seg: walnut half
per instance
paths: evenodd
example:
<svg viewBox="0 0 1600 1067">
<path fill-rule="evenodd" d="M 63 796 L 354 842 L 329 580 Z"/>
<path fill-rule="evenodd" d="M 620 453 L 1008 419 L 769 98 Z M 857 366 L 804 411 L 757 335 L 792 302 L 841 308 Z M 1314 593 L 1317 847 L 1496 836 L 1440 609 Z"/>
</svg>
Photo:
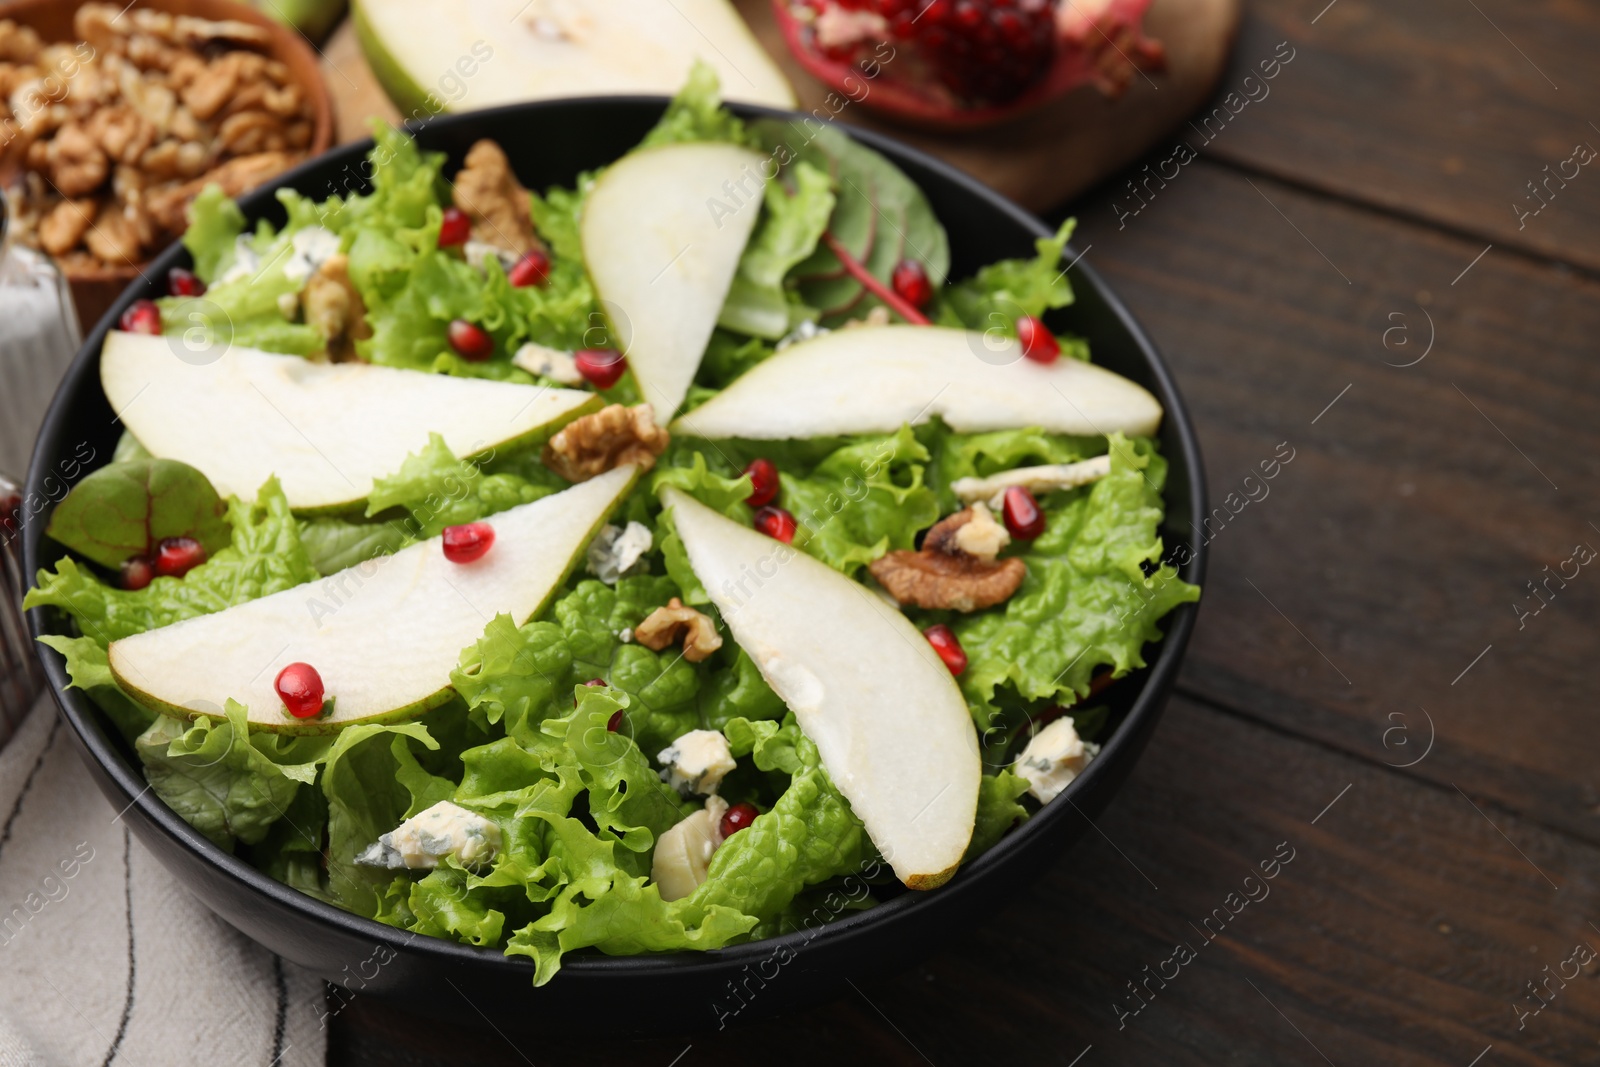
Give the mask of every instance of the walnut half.
<svg viewBox="0 0 1600 1067">
<path fill-rule="evenodd" d="M 492 141 L 480 140 L 467 152 L 462 169 L 455 176 L 453 198 L 456 206 L 468 215 L 472 223 L 472 235 L 475 240 L 506 249 L 518 255 L 542 247 L 533 227 L 529 193 L 518 182 L 511 170 L 507 156 L 501 147 Z"/>
<path fill-rule="evenodd" d="M 1015 593 L 1026 576 L 1026 564 L 1019 558 L 996 560 L 993 553 L 1005 544 L 988 529 L 995 522 L 981 503 L 945 518 L 929 530 L 920 551 L 893 551 L 868 565 L 870 575 L 903 606 L 971 612 L 1002 603 Z"/>
<path fill-rule="evenodd" d="M 656 609 L 634 629 L 634 637 L 641 645 L 658 652 L 682 639 L 683 647 L 683 658 L 692 663 L 701 662 L 722 646 L 723 640 L 709 616 L 682 604 L 679 598 L 673 597 L 666 606 Z"/>
<path fill-rule="evenodd" d="M 648 403 L 629 407 L 619 404 L 612 404 L 595 413 L 578 418 L 556 433 L 544 447 L 542 458 L 545 465 L 569 481 L 582 482 L 626 463 L 636 463 L 642 470 L 650 470 L 670 440 L 667 430 L 656 425 L 652 408 Z"/>
</svg>

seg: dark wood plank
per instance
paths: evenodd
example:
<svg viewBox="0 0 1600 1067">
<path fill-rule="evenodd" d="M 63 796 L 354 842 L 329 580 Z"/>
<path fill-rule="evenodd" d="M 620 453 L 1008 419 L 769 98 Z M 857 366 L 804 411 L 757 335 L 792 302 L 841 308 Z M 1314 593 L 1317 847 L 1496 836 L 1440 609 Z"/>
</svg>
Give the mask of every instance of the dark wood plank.
<svg viewBox="0 0 1600 1067">
<path fill-rule="evenodd" d="M 1456 790 L 1427 785 L 1186 700 L 1177 700 L 1125 791 L 1092 832 L 1039 883 L 1021 887 L 990 923 L 952 934 L 923 967 L 883 980 L 841 974 L 839 1000 L 786 1020 L 712 1033 L 622 1044 L 594 1034 L 558 1034 L 520 1053 L 493 1036 L 476 1041 L 477 1019 L 444 1029 L 358 998 L 335 1023 L 330 1064 L 408 1067 L 450 1063 L 635 1063 L 691 1067 L 708 1063 L 982 1063 L 1263 1065 L 1331 1063 L 1463 1067 L 1492 1043 L 1491 1065 L 1582 1063 L 1600 1041 L 1600 964 L 1591 963 L 1519 1032 L 1513 1006 L 1547 963 L 1556 968 L 1579 943 L 1600 943 L 1589 923 L 1600 888 L 1600 851 L 1486 805 L 1499 830 Z M 1209 941 L 1197 929 L 1283 841 L 1294 856 L 1272 879 Z M 1181 942 L 1195 957 L 1119 1031 L 1118 999 Z"/>
<path fill-rule="evenodd" d="M 1482 790 L 1507 806 L 1591 840 L 1600 840 L 1596 766 L 1600 733 L 1588 672 L 1575 668 L 1600 650 L 1600 568 L 1585 565 L 1564 589 L 1554 580 L 1548 606 L 1520 622 L 1513 605 L 1539 606 L 1526 583 L 1541 581 L 1582 543 L 1600 549 L 1594 498 L 1600 471 L 1600 375 L 1591 340 L 1600 330 L 1600 284 L 1526 257 L 1491 253 L 1452 285 L 1481 247 L 1201 162 L 1190 164 L 1120 231 L 1103 198 L 1082 206 L 1082 247 L 1134 307 L 1168 355 L 1197 417 L 1219 522 L 1208 531 L 1215 559 L 1184 682 L 1197 693 L 1375 761 L 1401 765 L 1421 755 L 1433 720 L 1438 742 L 1410 774 Z M 1269 483 L 1256 470 L 1284 441 L 1296 457 Z"/>
<path fill-rule="evenodd" d="M 1204 148 L 1225 159 L 1325 191 L 1430 220 L 1500 245 L 1517 247 L 1600 270 L 1600 173 L 1594 165 L 1582 167 L 1565 188 L 1556 180 L 1541 194 L 1551 202 L 1538 216 L 1520 222 L 1511 205 L 1538 208 L 1525 183 L 1541 181 L 1582 142 L 1600 150 L 1600 114 L 1592 107 L 1600 92 L 1600 67 L 1593 55 L 1600 33 L 1600 6 L 1549 0 L 1521 4 L 1503 0 L 1412 0 L 1406 3 L 1359 0 L 1251 0 L 1224 88 L 1263 90 L 1242 81 L 1285 40 L 1297 56 L 1269 86 L 1270 96 L 1244 106 Z M 1181 131 L 1198 146 L 1204 139 L 1187 129 Z"/>
</svg>

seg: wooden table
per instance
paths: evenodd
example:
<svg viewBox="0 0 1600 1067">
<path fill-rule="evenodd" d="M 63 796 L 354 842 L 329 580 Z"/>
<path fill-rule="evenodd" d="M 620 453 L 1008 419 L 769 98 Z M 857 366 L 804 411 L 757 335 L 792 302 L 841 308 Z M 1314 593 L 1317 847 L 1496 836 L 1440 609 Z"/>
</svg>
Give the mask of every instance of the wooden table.
<svg viewBox="0 0 1600 1067">
<path fill-rule="evenodd" d="M 465 1058 L 492 1064 L 926 1063 L 1301 1065 L 1499 1065 L 1600 1063 L 1600 961 L 1561 983 L 1577 946 L 1600 946 L 1600 727 L 1592 669 L 1600 658 L 1600 567 L 1572 562 L 1575 546 L 1600 546 L 1600 168 L 1549 185 L 1542 213 L 1519 220 L 1511 205 L 1584 142 L 1600 147 L 1600 7 L 1501 0 L 1250 0 L 1226 87 L 1236 87 L 1287 39 L 1294 54 L 1263 98 L 1228 118 L 1198 158 L 1138 205 L 1123 182 L 1171 155 L 1166 144 L 1071 208 L 1083 221 L 1078 245 L 1127 299 L 1168 355 L 1198 421 L 1217 504 L 1284 441 L 1297 458 L 1218 532 L 1201 621 L 1178 692 L 1148 753 L 1095 831 L 983 927 L 952 931 L 922 967 L 887 979 L 841 974 L 837 1001 L 785 1021 L 669 1040 L 615 1044 L 585 1033 L 518 1050 L 492 1036 Z M 464 1009 L 460 1029 L 436 1038 L 373 1002 L 356 1000 L 333 1028 L 332 1063 L 424 1065 L 464 1062 L 462 1037 L 480 1023 Z M 1213 942 L 1196 931 L 1284 841 L 1294 854 L 1264 899 L 1243 906 Z M 1136 1015 L 1127 985 L 1161 966 L 1183 940 L 1197 953 Z"/>
</svg>

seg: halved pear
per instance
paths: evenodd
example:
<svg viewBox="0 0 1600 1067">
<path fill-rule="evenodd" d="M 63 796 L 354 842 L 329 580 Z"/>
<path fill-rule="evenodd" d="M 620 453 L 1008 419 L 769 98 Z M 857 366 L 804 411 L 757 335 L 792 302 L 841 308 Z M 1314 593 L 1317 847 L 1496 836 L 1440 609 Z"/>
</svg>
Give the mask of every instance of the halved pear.
<svg viewBox="0 0 1600 1067">
<path fill-rule="evenodd" d="M 408 118 L 427 118 L 442 109 L 459 111 L 548 98 L 629 94 L 672 94 L 679 90 L 697 58 L 714 67 L 727 99 L 784 108 L 795 107 L 793 89 L 727 0 L 472 0 L 446 5 L 434 0 L 355 0 L 353 19 L 362 48 L 384 90 Z"/>
<path fill-rule="evenodd" d="M 919 326 L 891 325 L 837 330 L 791 346 L 763 362 L 673 426 L 673 430 L 705 438 L 785 439 L 889 431 L 940 416 L 955 432 L 979 432 L 1038 427 L 1049 432 L 1074 435 L 1153 435 L 1163 417 L 1160 402 L 1142 387 L 1102 367 L 1065 357 L 1045 366 L 1023 358 L 1016 339 L 973 331 Z"/>
<path fill-rule="evenodd" d="M 595 393 L 455 377 L 355 363 L 324 364 L 221 343 L 201 350 L 172 345 L 173 338 L 115 331 L 107 335 L 100 362 L 104 392 L 123 423 L 155 457 L 181 460 L 203 471 L 221 494 L 249 498 L 272 474 L 278 477 L 292 509 L 339 510 L 356 506 L 370 494 L 375 479 L 397 472 L 407 456 L 427 446 L 431 432 L 440 434 L 453 453 L 463 458 L 539 440 L 601 404 Z"/>
<path fill-rule="evenodd" d="M 796 716 L 804 733 L 817 745 L 824 767 L 901 881 L 912 889 L 931 889 L 946 882 L 959 865 L 973 833 L 981 770 L 976 734 L 967 705 L 950 672 L 921 633 L 901 613 L 862 586 L 801 552 L 729 519 L 677 489 L 663 491 L 691 564 L 738 642 Z"/>
<path fill-rule="evenodd" d="M 355 723 L 392 721 L 418 715 L 447 701 L 452 694 L 449 677 L 463 649 L 477 641 L 495 615 L 508 613 L 519 626 L 544 608 L 573 567 L 593 535 L 636 481 L 637 468 L 628 464 L 561 492 L 487 518 L 496 535 L 490 551 L 475 563 L 459 564 L 446 560 L 438 537 L 296 588 L 111 643 L 108 658 L 117 682 L 139 702 L 171 716 L 217 715 L 228 698 L 247 706 L 249 722 L 264 730 L 286 733 L 327 733 Z M 325 717 L 306 720 L 290 718 L 273 686 L 279 671 L 292 662 L 307 662 L 320 673 L 333 709 Z"/>
<path fill-rule="evenodd" d="M 658 422 L 664 425 L 678 409 L 697 370 L 761 207 L 764 157 L 747 149 L 720 143 L 682 143 L 646 149 L 628 155 L 605 171 L 586 197 L 580 227 L 586 264 L 614 333 L 615 345 L 624 351 L 645 400 L 653 406 Z"/>
</svg>

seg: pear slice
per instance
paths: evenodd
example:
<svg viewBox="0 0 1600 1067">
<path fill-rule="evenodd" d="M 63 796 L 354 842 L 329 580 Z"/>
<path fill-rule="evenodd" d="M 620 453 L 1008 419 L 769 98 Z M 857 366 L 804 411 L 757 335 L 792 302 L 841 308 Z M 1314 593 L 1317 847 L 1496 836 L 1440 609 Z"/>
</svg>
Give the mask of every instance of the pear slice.
<svg viewBox="0 0 1600 1067">
<path fill-rule="evenodd" d="M 965 701 L 950 672 L 921 633 L 903 615 L 862 586 L 813 558 L 729 519 L 670 486 L 662 492 L 690 562 L 741 647 L 754 659 L 763 676 L 796 716 L 804 733 L 816 744 L 825 768 L 901 881 L 912 889 L 932 889 L 948 880 L 959 866 L 973 831 L 981 768 L 975 730 Z"/>
<path fill-rule="evenodd" d="M 601 406 L 595 393 L 454 377 L 354 363 L 328 364 L 223 344 L 200 350 L 172 346 L 172 338 L 114 331 L 107 335 L 101 358 L 101 380 L 109 402 L 127 428 L 156 457 L 180 460 L 202 470 L 220 493 L 248 499 L 274 473 L 294 510 L 333 511 L 357 507 L 371 492 L 375 479 L 397 472 L 407 457 L 427 446 L 431 432 L 440 434 L 455 455 L 464 458 L 547 438 L 567 422 Z"/>
<path fill-rule="evenodd" d="M 937 415 L 959 433 L 1039 427 L 1049 432 L 1074 435 L 1154 434 L 1163 415 L 1160 403 L 1145 388 L 1103 368 L 1065 356 L 1046 366 L 1024 359 L 1015 339 L 971 331 L 919 326 L 891 325 L 838 330 L 790 346 L 762 363 L 673 426 L 673 430 L 704 438 L 781 439 L 895 431 L 904 423 L 921 423 Z"/>
<path fill-rule="evenodd" d="M 728 0 L 466 0 L 442 6 L 437 0 L 355 0 L 353 20 L 363 51 L 384 90 L 409 119 L 427 118 L 443 110 L 458 111 L 550 98 L 631 94 L 670 94 L 678 92 L 697 58 L 715 68 L 727 99 L 784 108 L 796 106 L 790 85 Z"/>
<path fill-rule="evenodd" d="M 636 481 L 637 467 L 626 465 L 561 492 L 487 518 L 496 535 L 490 551 L 476 562 L 461 565 L 445 559 L 439 536 L 303 586 L 111 643 L 108 658 L 117 682 L 136 700 L 163 713 L 192 719 L 197 713 L 218 714 L 227 698 L 246 705 L 250 722 L 263 730 L 285 733 L 327 733 L 355 723 L 392 721 L 414 716 L 446 702 L 452 695 L 449 678 L 462 650 L 480 638 L 491 619 L 504 612 L 520 625 L 544 608 L 594 534 Z M 307 662 L 320 673 L 333 709 L 322 718 L 299 720 L 289 717 L 273 687 L 279 671 L 292 662 Z"/>
<path fill-rule="evenodd" d="M 684 399 L 723 306 L 744 249 L 761 208 L 764 156 L 732 144 L 683 142 L 633 152 L 606 170 L 586 197 L 580 227 L 586 265 L 613 329 L 615 345 L 624 351 L 645 399 L 653 406 L 658 422 L 665 426 Z"/>
</svg>

